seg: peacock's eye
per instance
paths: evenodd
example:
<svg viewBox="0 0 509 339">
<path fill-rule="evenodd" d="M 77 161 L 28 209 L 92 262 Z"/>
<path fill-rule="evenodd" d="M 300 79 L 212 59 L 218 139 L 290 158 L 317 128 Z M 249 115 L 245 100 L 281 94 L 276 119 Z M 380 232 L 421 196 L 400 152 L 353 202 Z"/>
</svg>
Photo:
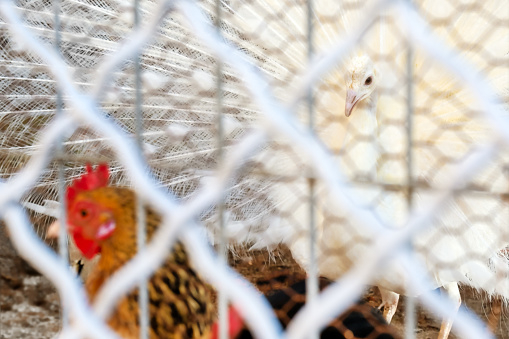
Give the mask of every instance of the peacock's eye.
<svg viewBox="0 0 509 339">
<path fill-rule="evenodd" d="M 366 86 L 371 84 L 372 82 L 372 78 L 371 76 L 369 77 L 365 80 L 365 84 L 363 85 L 367 85 Z"/>
</svg>

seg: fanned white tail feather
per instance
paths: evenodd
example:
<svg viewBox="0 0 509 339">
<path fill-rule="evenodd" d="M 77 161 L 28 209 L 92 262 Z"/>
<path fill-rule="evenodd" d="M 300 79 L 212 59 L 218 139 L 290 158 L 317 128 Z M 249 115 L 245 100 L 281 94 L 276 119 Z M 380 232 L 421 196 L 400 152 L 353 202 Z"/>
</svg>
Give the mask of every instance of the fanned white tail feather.
<svg viewBox="0 0 509 339">
<path fill-rule="evenodd" d="M 338 159 L 338 168 L 352 180 L 352 190 L 358 193 L 360 203 L 374 211 L 388 227 L 399 228 L 407 216 L 407 193 L 400 187 L 407 184 L 406 86 L 405 82 L 407 50 L 395 17 L 374 24 L 361 41 L 361 48 L 371 51 L 382 76 L 375 111 L 364 110 L 361 104 L 348 120 L 344 117 L 344 67 L 333 70 L 317 84 L 315 94 L 316 134 Z M 182 200 L 190 197 L 210 170 L 217 168 L 216 89 L 215 58 L 188 30 L 177 13 L 163 20 L 157 35 L 140 56 L 143 74 L 144 151 L 155 177 Z M 308 264 L 308 177 L 312 177 L 301 154 L 284 140 L 271 140 L 251 162 L 249 167 L 233 182 L 225 197 L 226 236 L 230 241 L 260 248 L 286 242 L 295 257 L 306 268 Z M 413 181 L 418 184 L 413 193 L 424 200 L 430 190 L 439 189 L 457 163 L 477 144 L 490 139 L 490 133 L 476 109 L 471 94 L 428 59 L 416 46 L 414 76 Z M 482 198 L 458 196 L 443 217 L 433 227 L 416 238 L 414 246 L 422 255 L 424 264 L 435 278 L 437 286 L 447 281 L 459 281 L 507 296 L 507 260 L 497 252 L 507 241 L 506 223 L 508 210 L 502 197 Z M 302 72 L 308 67 L 305 6 L 270 0 L 259 2 L 223 2 L 222 34 L 227 41 L 241 49 L 260 70 L 269 82 L 277 99 L 285 103 L 291 96 Z M 54 118 L 56 91 L 55 84 L 44 64 L 8 35 L 4 24 L 0 22 L 4 38 L 0 50 L 3 75 L 0 81 L 5 96 L 1 102 L 0 172 L 3 178 L 9 178 L 20 169 L 37 149 L 38 133 Z M 113 54 L 133 29 L 132 14 L 122 1 L 77 1 L 62 2 L 62 55 L 83 91 L 91 91 L 100 63 Z M 437 35 L 487 76 L 499 94 L 507 100 L 507 39 L 509 28 L 501 25 L 491 34 L 486 34 L 495 26 L 474 8 L 446 22 L 431 19 L 450 15 L 443 2 L 429 0 L 416 4 Z M 317 182 L 320 273 L 336 279 L 347 271 L 377 235 L 349 221 L 346 211 L 329 209 L 327 188 Z M 223 108 L 225 123 L 225 152 L 258 121 L 259 113 L 235 70 L 224 64 L 223 73 Z M 99 136 L 89 126 L 82 126 L 65 141 L 66 178 L 69 182 L 82 171 L 84 163 L 109 161 L 115 184 L 130 185 L 112 157 L 104 136 Z M 322 52 L 334 41 L 342 38 L 363 16 L 366 1 L 350 2 L 350 8 L 337 1 L 321 1 L 316 10 L 315 49 Z M 134 134 L 134 67 L 127 61 L 103 96 L 99 107 L 127 131 Z M 53 5 L 47 2 L 17 1 L 27 25 L 40 39 L 53 40 Z M 509 184 L 504 171 L 507 155 L 501 154 L 497 162 L 493 163 L 470 184 L 488 195 L 508 192 Z M 26 206 L 37 209 L 47 200 L 56 200 L 56 161 L 26 198 Z M 491 0 L 483 3 L 482 10 L 501 20 L 509 13 L 507 1 Z M 403 290 L 404 273 L 397 267 L 389 268 L 378 282 Z M 201 215 L 213 241 L 219 235 L 216 210 L 212 208 Z M 140 7 L 143 19 L 151 15 L 155 2 L 143 0 Z M 208 17 L 214 17 L 215 1 L 207 0 L 199 4 Z M 304 104 L 295 111 L 303 123 L 307 122 L 307 110 Z M 451 262 L 448 267 L 437 269 L 437 262 Z M 476 254 L 471 260 L 463 261 L 469 252 Z M 491 281 L 496 275 L 505 278 Z"/>
</svg>

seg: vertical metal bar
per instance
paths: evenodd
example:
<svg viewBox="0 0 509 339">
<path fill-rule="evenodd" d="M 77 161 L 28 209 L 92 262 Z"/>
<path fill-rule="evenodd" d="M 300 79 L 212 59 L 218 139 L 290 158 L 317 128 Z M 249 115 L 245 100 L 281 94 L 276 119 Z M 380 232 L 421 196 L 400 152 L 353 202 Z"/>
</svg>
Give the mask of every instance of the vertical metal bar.
<svg viewBox="0 0 509 339">
<path fill-rule="evenodd" d="M 141 73 L 140 56 L 138 55 L 134 59 L 135 79 L 135 130 L 136 138 L 141 155 L 143 158 L 143 131 L 142 92 L 142 82 Z M 139 304 L 139 331 L 140 329 L 139 335 L 140 339 L 148 339 L 149 335 L 148 288 L 148 279 L 143 279 L 139 285 L 139 296 L 138 300 Z M 144 249 L 146 241 L 146 214 L 143 200 L 138 198 L 136 204 L 137 226 L 137 246 L 139 252 Z M 140 27 L 140 19 L 139 0 L 134 0 L 134 30 Z"/>
<path fill-rule="evenodd" d="M 59 253 L 65 265 L 69 265 L 68 243 L 67 232 L 67 223 L 65 193 L 65 167 L 64 156 L 63 137 L 61 136 L 58 140 L 56 147 L 56 152 L 58 156 L 57 172 L 58 186 L 58 199 L 60 203 L 59 214 L 59 221 L 61 226 L 59 230 Z M 55 41 L 55 49 L 57 54 L 60 55 L 61 43 L 61 33 L 60 12 L 61 4 L 60 0 L 53 1 L 54 19 Z M 57 83 L 56 92 L 56 117 L 62 116 L 63 112 L 63 100 L 61 91 Z M 62 322 L 62 327 L 64 330 L 68 323 L 68 305 L 66 300 L 62 300 L 61 304 Z"/>
<path fill-rule="evenodd" d="M 148 303 L 148 283 L 147 279 L 143 279 L 139 285 L 139 307 L 140 339 L 148 339 L 149 324 Z M 142 200 L 138 198 L 136 205 L 137 211 L 137 247 L 140 252 L 145 246 L 146 239 L 145 222 L 145 218 L 146 220 L 144 205 Z"/>
<path fill-rule="evenodd" d="M 217 127 L 217 158 L 218 164 L 222 163 L 224 156 L 224 137 L 223 114 L 223 82 L 222 78 L 223 74 L 223 65 L 222 60 L 217 59 L 216 74 L 216 99 L 217 119 L 216 123 Z M 228 301 L 226 292 L 219 288 L 218 295 L 219 334 L 219 339 L 228 339 L 228 330 L 229 326 L 228 315 Z M 220 234 L 219 235 L 219 260 L 226 265 L 227 262 L 227 244 L 225 228 L 224 210 L 225 208 L 222 198 L 218 203 L 217 210 Z M 216 0 L 215 5 L 215 22 L 216 32 L 220 37 L 221 33 L 222 11 L 221 0 Z"/>
<path fill-rule="evenodd" d="M 384 32 L 385 16 L 384 17 L 385 12 L 382 10 L 380 14 L 380 20 L 379 27 L 380 25 L 379 34 L 379 40 L 380 46 L 379 51 L 380 55 L 383 55 L 385 47 L 385 36 Z"/>
<path fill-rule="evenodd" d="M 316 185 L 316 181 L 313 173 L 309 173 L 308 185 L 309 228 L 309 250 L 310 258 L 308 271 L 306 294 L 306 299 L 309 301 L 313 300 L 319 294 L 318 271 L 318 267 L 316 249 L 316 218 L 315 211 L 316 201 L 315 197 Z M 314 52 L 314 42 L 313 40 L 314 28 L 313 24 L 314 12 L 313 0 L 307 0 L 307 36 L 308 58 L 308 63 L 311 64 Z M 308 113 L 308 126 L 311 132 L 313 132 L 315 127 L 315 119 L 313 89 L 310 89 L 307 95 Z M 310 339 L 315 339 L 319 338 L 319 332 L 315 331 L 310 335 Z"/>
<path fill-rule="evenodd" d="M 410 42 L 407 42 L 407 63 L 406 67 L 407 75 L 407 155 L 406 153 L 407 161 L 407 206 L 409 214 L 413 206 L 413 149 L 413 126 L 414 104 L 413 70 L 414 50 Z M 407 293 L 408 297 L 406 298 L 405 309 L 405 338 L 410 339 L 415 338 L 416 318 L 416 307 L 415 298 L 410 296 L 414 293 Z M 409 242 L 410 253 L 413 253 L 413 245 Z M 412 0 L 407 1 L 412 2 Z"/>
<path fill-rule="evenodd" d="M 407 124 L 407 155 L 406 153 L 407 161 L 407 203 L 409 211 L 412 208 L 413 204 L 413 154 L 412 150 L 413 144 L 412 140 L 413 136 L 413 117 L 414 113 L 413 102 L 413 58 L 414 54 L 412 46 L 408 46 L 407 55 Z"/>
</svg>

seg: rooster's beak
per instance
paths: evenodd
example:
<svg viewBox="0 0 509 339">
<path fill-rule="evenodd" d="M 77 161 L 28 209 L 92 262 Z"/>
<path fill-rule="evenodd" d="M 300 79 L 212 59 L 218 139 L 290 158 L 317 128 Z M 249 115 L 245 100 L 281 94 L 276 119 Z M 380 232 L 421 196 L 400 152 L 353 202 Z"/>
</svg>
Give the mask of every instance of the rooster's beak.
<svg viewBox="0 0 509 339">
<path fill-rule="evenodd" d="M 354 107 L 359 100 L 359 98 L 356 91 L 349 89 L 348 91 L 347 89 L 347 94 L 345 104 L 345 116 L 348 117 L 350 116 Z"/>
</svg>

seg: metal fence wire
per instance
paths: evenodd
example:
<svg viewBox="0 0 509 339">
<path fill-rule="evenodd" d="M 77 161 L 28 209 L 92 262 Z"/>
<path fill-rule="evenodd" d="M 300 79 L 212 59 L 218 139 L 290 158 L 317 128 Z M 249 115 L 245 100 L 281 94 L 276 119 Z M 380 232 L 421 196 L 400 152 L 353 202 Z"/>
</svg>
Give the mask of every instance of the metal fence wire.
<svg viewBox="0 0 509 339">
<path fill-rule="evenodd" d="M 487 331 L 486 317 L 460 307 L 459 285 L 481 291 L 477 297 L 504 305 L 509 297 L 509 262 L 505 249 L 509 242 L 509 153 L 509 3 L 505 0 L 472 1 L 468 0 L 343 0 L 201 0 L 82 0 L 40 1 L 20 0 L 0 2 L 0 171 L 1 179 L 0 212 L 17 252 L 55 284 L 63 304 L 61 338 L 157 338 L 150 276 L 165 269 L 163 263 L 176 238 L 183 243 L 193 269 L 219 293 L 210 302 L 220 325 L 219 338 L 229 338 L 228 304 L 233 304 L 243 318 L 245 332 L 258 338 L 317 338 L 327 332 L 333 338 L 392 336 L 426 338 L 418 312 L 425 310 L 445 322 L 439 333 L 445 339 L 452 323 L 455 338 L 508 338 L 507 320 Z M 104 283 L 89 309 L 80 284 L 66 266 L 85 263 L 83 281 L 101 267 L 85 260 L 61 226 L 60 245 L 63 261 L 54 254 L 55 240 L 44 239 L 49 225 L 57 218 L 66 225 L 65 188 L 82 175 L 86 164 L 109 164 L 111 186 L 130 187 L 137 193 L 138 241 L 139 254 Z M 136 294 L 136 330 L 128 335 L 117 327 L 112 331 L 104 323 L 127 293 Z M 369 292 L 384 303 L 383 318 L 392 320 L 400 294 L 408 297 L 395 316 L 406 323 L 398 328 L 385 324 L 369 306 L 354 303 L 366 293 L 366 284 L 381 288 Z M 145 228 L 144 203 L 163 219 L 156 237 Z M 373 330 L 362 336 L 347 324 L 360 320 Z M 245 263 L 261 256 L 263 268 Z M 277 272 L 282 266 L 291 271 L 283 277 Z M 252 284 L 246 283 L 231 267 L 244 274 Z M 431 291 L 443 286 L 445 298 Z M 260 292 L 268 294 L 272 308 Z M 273 307 L 284 328 L 276 321 Z"/>
</svg>

